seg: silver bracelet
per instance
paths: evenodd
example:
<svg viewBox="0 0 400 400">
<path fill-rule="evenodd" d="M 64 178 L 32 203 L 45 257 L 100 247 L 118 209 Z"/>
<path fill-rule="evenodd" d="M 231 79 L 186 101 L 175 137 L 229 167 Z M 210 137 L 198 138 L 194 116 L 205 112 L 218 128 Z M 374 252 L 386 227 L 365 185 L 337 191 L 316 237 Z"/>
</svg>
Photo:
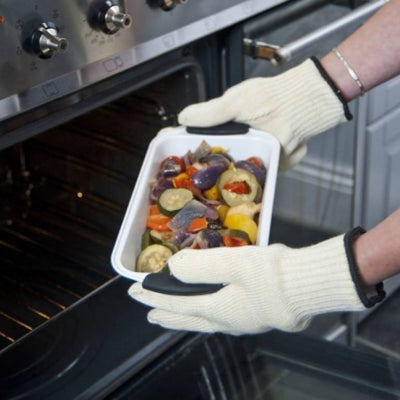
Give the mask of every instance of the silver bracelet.
<svg viewBox="0 0 400 400">
<path fill-rule="evenodd" d="M 339 59 L 348 72 L 349 74 L 357 84 L 359 87 L 360 91 L 360 95 L 363 96 L 366 92 L 366 90 L 360 79 L 356 73 L 350 66 L 342 55 L 337 48 L 333 48 L 332 50 L 336 55 Z"/>
</svg>

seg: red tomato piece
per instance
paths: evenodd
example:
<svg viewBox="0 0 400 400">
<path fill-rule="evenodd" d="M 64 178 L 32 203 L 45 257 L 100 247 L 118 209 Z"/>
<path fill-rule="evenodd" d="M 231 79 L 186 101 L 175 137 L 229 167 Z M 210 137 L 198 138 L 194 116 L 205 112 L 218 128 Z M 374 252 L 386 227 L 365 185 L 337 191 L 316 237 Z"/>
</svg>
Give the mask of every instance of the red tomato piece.
<svg viewBox="0 0 400 400">
<path fill-rule="evenodd" d="M 164 174 L 165 176 L 169 176 L 176 175 L 185 171 L 186 167 L 185 163 L 181 157 L 175 156 L 170 156 L 168 157 L 167 157 L 161 162 L 160 169 Z"/>
<path fill-rule="evenodd" d="M 241 238 L 240 238 L 227 235 L 225 236 L 223 236 L 223 242 L 226 247 L 235 247 L 248 245 L 248 242 L 245 240 Z"/>
<path fill-rule="evenodd" d="M 264 165 L 262 160 L 258 157 L 253 156 L 253 157 L 248 158 L 247 161 L 251 162 L 257 166 L 261 168 L 263 168 Z"/>
<path fill-rule="evenodd" d="M 249 194 L 251 190 L 249 186 L 246 182 L 242 181 L 239 181 L 235 182 L 231 182 L 224 185 L 223 188 L 224 189 L 231 192 L 238 194 Z"/>
</svg>

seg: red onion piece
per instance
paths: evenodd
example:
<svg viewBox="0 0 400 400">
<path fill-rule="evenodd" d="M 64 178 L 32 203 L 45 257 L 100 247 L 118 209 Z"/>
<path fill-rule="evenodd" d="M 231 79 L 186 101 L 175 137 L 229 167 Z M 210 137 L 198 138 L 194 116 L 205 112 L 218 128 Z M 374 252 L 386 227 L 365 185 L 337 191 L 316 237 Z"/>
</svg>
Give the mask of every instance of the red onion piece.
<svg viewBox="0 0 400 400">
<path fill-rule="evenodd" d="M 181 230 L 187 230 L 192 220 L 196 218 L 200 218 L 204 217 L 207 211 L 207 206 L 206 206 L 197 200 L 192 200 L 183 207 L 172 219 L 168 224 L 169 228 L 174 231 Z"/>
<path fill-rule="evenodd" d="M 156 202 L 163 191 L 169 188 L 173 188 L 173 183 L 171 180 L 163 178 L 159 178 L 151 185 L 150 194 L 150 199 L 152 202 Z"/>
</svg>

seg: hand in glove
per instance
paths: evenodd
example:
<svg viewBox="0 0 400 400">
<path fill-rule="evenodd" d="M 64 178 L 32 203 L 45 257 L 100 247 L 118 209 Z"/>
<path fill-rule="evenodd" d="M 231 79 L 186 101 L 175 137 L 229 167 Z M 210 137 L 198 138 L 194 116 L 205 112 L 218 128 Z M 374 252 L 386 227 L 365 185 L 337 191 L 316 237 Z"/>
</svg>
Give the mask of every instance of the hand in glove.
<svg viewBox="0 0 400 400">
<path fill-rule="evenodd" d="M 178 118 L 180 124 L 188 126 L 209 126 L 218 125 L 232 120 L 248 124 L 252 127 L 273 134 L 281 144 L 281 151 L 280 172 L 283 172 L 300 161 L 306 152 L 306 142 L 309 138 L 352 118 L 346 104 L 316 59 L 309 59 L 296 67 L 275 77 L 249 79 L 227 90 L 221 97 L 202 103 L 189 106 L 180 113 Z"/>
<path fill-rule="evenodd" d="M 367 298 L 362 289 L 350 250 L 352 239 L 349 233 L 346 237 L 342 235 L 309 247 L 295 250 L 279 244 L 264 247 L 248 246 L 232 248 L 217 248 L 205 250 L 183 250 L 175 254 L 169 261 L 170 271 L 179 279 L 188 283 L 223 283 L 227 285 L 214 294 L 189 296 L 175 296 L 158 293 L 143 289 L 141 283 L 135 283 L 129 290 L 129 294 L 138 301 L 156 309 L 149 311 L 148 320 L 152 323 L 159 324 L 167 328 L 208 332 L 222 332 L 236 335 L 250 333 L 261 333 L 273 328 L 288 331 L 298 331 L 304 329 L 314 315 L 334 311 L 362 310 L 374 304 L 385 295 L 379 284 L 377 288 L 378 294 L 371 298 Z"/>
</svg>

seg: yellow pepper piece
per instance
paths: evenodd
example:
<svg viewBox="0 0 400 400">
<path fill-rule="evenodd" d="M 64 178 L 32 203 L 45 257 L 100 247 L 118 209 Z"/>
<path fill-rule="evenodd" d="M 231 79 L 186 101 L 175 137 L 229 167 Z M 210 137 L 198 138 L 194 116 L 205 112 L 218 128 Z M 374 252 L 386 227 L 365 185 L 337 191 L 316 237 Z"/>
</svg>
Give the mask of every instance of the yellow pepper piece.
<svg viewBox="0 0 400 400">
<path fill-rule="evenodd" d="M 218 214 L 221 221 L 224 222 L 227 212 L 229 208 L 227 205 L 223 204 L 218 206 L 217 209 Z"/>
<path fill-rule="evenodd" d="M 176 185 L 176 181 L 184 180 L 189 178 L 188 174 L 184 172 L 179 174 L 175 177 L 174 176 L 173 183 L 174 187 L 179 187 Z"/>
<path fill-rule="evenodd" d="M 223 148 L 219 146 L 213 146 L 210 151 L 212 153 L 228 153 L 228 150 Z"/>
<path fill-rule="evenodd" d="M 226 216 L 224 223 L 225 227 L 232 229 L 238 229 L 243 231 L 247 233 L 252 244 L 255 244 L 257 239 L 258 227 L 254 220 L 248 216 L 243 214 L 231 214 Z"/>
<path fill-rule="evenodd" d="M 219 198 L 219 193 L 218 189 L 216 185 L 214 185 L 209 189 L 204 191 L 204 195 L 207 199 L 212 200 L 218 200 Z"/>
</svg>

